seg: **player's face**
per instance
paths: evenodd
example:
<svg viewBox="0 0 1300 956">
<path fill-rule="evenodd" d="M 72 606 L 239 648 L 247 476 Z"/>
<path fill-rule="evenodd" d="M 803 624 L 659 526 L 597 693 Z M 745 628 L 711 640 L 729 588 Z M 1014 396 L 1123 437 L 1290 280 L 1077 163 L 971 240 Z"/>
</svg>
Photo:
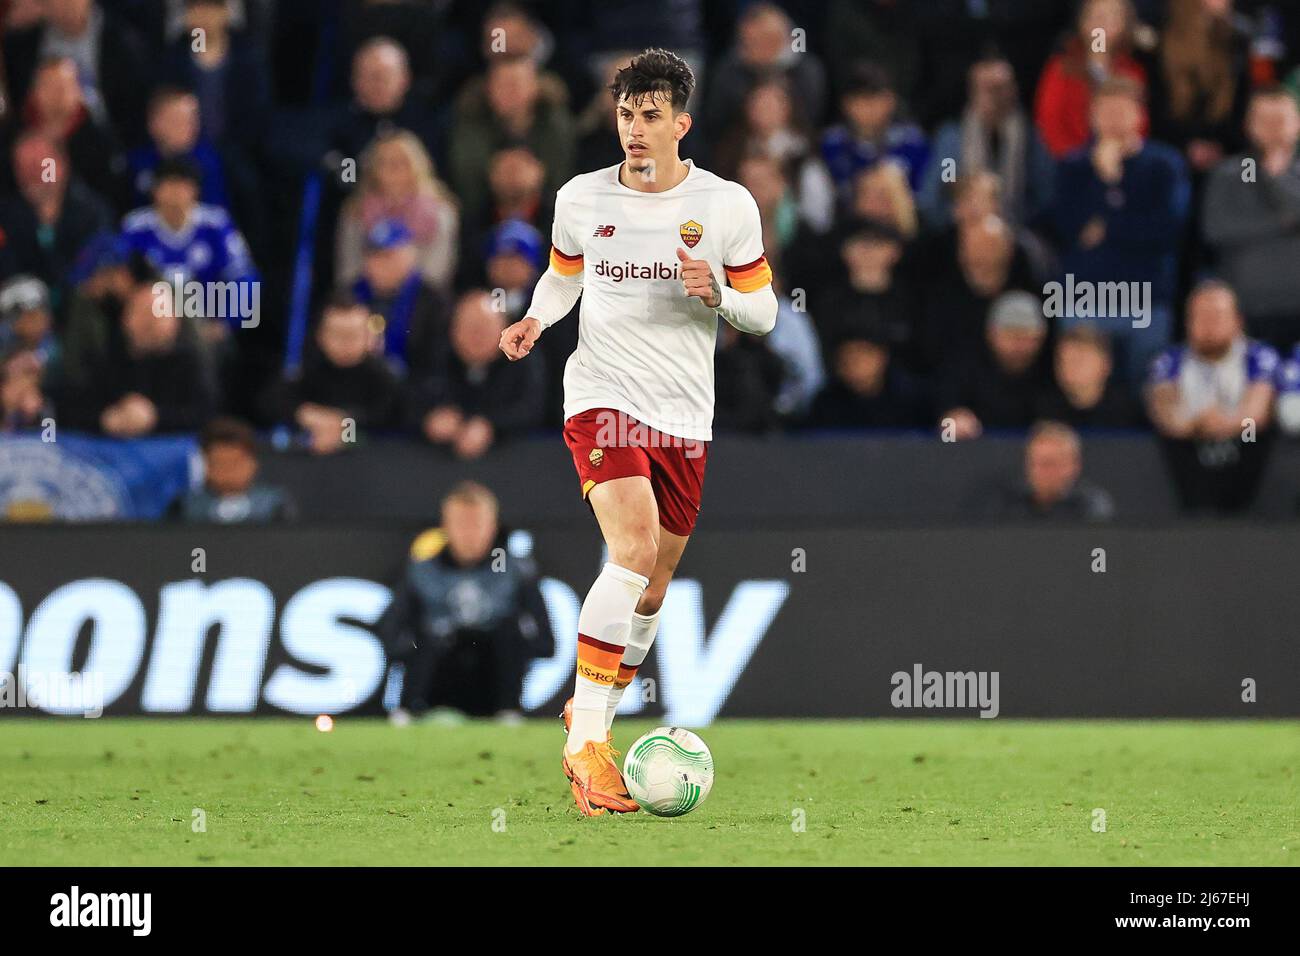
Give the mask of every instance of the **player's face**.
<svg viewBox="0 0 1300 956">
<path fill-rule="evenodd" d="M 670 163 L 677 159 L 677 143 L 690 127 L 689 113 L 673 114 L 670 97 L 660 94 L 650 94 L 638 98 L 621 98 L 616 107 L 620 137 L 630 169 L 639 170 Z"/>
</svg>

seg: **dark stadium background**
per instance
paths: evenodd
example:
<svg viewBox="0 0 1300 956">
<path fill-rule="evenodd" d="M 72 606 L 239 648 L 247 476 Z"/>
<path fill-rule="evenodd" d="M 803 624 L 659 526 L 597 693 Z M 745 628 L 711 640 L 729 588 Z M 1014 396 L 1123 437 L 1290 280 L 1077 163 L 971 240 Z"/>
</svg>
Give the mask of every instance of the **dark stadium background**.
<svg viewBox="0 0 1300 956">
<path fill-rule="evenodd" d="M 0 514 L 24 526 L 0 524 L 0 673 L 12 673 L 36 646 L 65 648 L 69 670 L 93 660 L 123 678 L 109 713 L 149 712 L 140 689 L 157 652 L 160 595 L 183 583 L 258 582 L 272 594 L 273 627 L 250 645 L 196 617 L 176 680 L 195 681 L 182 712 L 380 712 L 381 683 L 359 679 L 351 697 L 311 696 L 208 707 L 214 661 L 329 682 L 331 662 L 375 659 L 363 636 L 377 606 L 323 607 L 330 621 L 287 638 L 286 603 L 317 581 L 391 586 L 414 534 L 436 522 L 439 498 L 461 479 L 481 479 L 500 497 L 504 529 L 540 563 L 557 628 L 598 568 L 601 544 L 560 439 L 560 372 L 578 331 L 576 313 L 546 333 L 525 409 L 510 408 L 490 449 L 469 460 L 426 440 L 419 419 L 446 368 L 415 366 L 376 401 L 355 445 L 316 455 L 291 416 L 304 374 L 330 386 L 313 344 L 321 308 L 338 287 L 351 291 L 373 217 L 359 194 L 372 141 L 405 129 L 432 163 L 433 193 L 398 210 L 422 246 L 418 304 L 444 354 L 452 310 L 467 291 L 494 288 L 488 260 L 512 256 L 544 267 L 554 190 L 573 175 L 621 160 L 599 69 L 649 45 L 684 54 L 702 75 L 682 155 L 756 190 L 777 183 L 778 199 L 762 203 L 782 315 L 810 335 L 779 352 L 769 341 L 725 334 L 718 349 L 718 421 L 699 528 L 670 593 L 662 647 L 705 660 L 720 621 L 755 634 L 722 680 L 723 716 L 888 715 L 888 674 L 912 666 L 1003 671 L 1007 716 L 1300 715 L 1289 564 L 1296 550 L 1299 450 L 1285 428 L 1261 428 L 1259 485 L 1228 504 L 1180 499 L 1170 467 L 1194 467 L 1146 418 L 1141 379 L 1112 372 L 1115 415 L 1081 416 L 1082 480 L 1113 507 L 1037 516 L 1026 506 L 1022 464 L 1029 427 L 1061 404 L 1048 357 L 1063 326 L 1049 328 L 1030 402 L 1003 422 L 997 393 L 981 437 L 944 442 L 939 421 L 984 354 L 980 330 L 995 296 L 971 292 L 958 249 L 978 258 L 980 222 L 952 230 L 944 188 L 925 192 L 927 171 L 964 110 L 970 66 L 1000 56 L 1011 68 L 1028 135 L 1057 141 L 1080 123 L 1070 82 L 1043 84 L 1055 63 L 1068 73 L 1077 4 L 1058 0 L 811 0 L 763 5 L 723 0 L 480 2 L 232 2 L 229 52 L 216 81 L 195 67 L 186 17 L 202 6 L 172 0 L 0 1 L 3 104 L 0 133 L 0 283 L 35 275 L 47 287 L 52 332 L 33 349 L 0 324 L 2 376 L 37 375 L 39 402 L 0 398 Z M 198 95 L 205 190 L 219 172 L 229 225 L 243 236 L 261 299 L 257 325 L 204 336 L 199 318 L 182 338 L 188 375 L 168 377 L 161 401 L 190 402 L 176 426 L 131 439 L 100 434 L 106 389 L 118 370 L 121 304 L 95 280 L 129 262 L 123 220 L 148 202 L 151 104 L 186 102 Z M 1189 4 L 1137 0 L 1123 54 L 1146 91 L 1150 131 L 1188 187 L 1184 210 L 1140 255 L 1168 273 L 1169 343 L 1182 341 L 1185 297 L 1202 278 L 1233 278 L 1234 255 L 1206 237 L 1201 211 L 1213 172 L 1252 150 L 1243 126 L 1251 92 L 1281 84 L 1300 96 L 1300 11 L 1292 3 L 1237 0 L 1207 41 L 1232 102 L 1216 113 L 1209 90 L 1179 113 L 1169 64 L 1185 52 L 1168 26 Z M 212 527 L 166 517 L 174 500 L 197 481 L 197 428 L 219 413 L 256 428 L 263 479 L 293 500 L 295 518 L 269 526 Z M 1064 274 L 1074 241 L 1058 232 L 1078 194 L 1030 198 L 1001 221 L 1013 249 L 999 288 L 1036 294 Z M 876 179 L 842 148 L 843 94 L 879 94 L 882 82 L 898 93 L 891 151 L 911 169 Z M 1291 350 L 1300 340 L 1300 267 L 1257 257 L 1270 290 L 1293 284 L 1292 312 L 1246 314 L 1246 329 L 1276 349 L 1279 410 L 1297 381 Z M 887 348 L 909 382 L 878 402 L 856 403 L 834 384 L 844 342 Z M 48 9 L 75 19 L 81 6 L 96 12 L 95 77 L 78 72 L 79 101 L 62 82 L 42 20 Z M 59 227 L 41 230 L 19 181 L 18 146 L 52 142 L 64 169 Z M 903 250 L 886 293 L 855 288 L 840 257 L 845 243 L 866 232 Z M 789 102 L 789 122 L 767 139 L 744 128 L 746 96 L 762 85 Z M 1299 251 L 1300 169 L 1293 160 L 1270 206 Z M 359 57 L 374 57 L 373 99 L 393 102 L 378 113 L 359 104 L 353 69 Z M 745 62 L 765 49 L 774 23 L 790 39 L 770 77 Z M 668 686 L 648 712 L 707 722 Z M 33 89 L 43 72 L 62 122 L 44 123 Z M 1240 699 L 1242 677 L 1276 681 L 1257 709 Z M 572 640 L 534 675 L 571 671 Z M 128 593 L 140 602 L 141 622 L 109 618 Z M 527 307 L 527 283 L 504 299 L 513 320 Z M 806 385 L 809 361 L 825 373 L 820 399 Z M 494 109 L 484 86 L 499 68 L 503 98 Z M 548 715 L 563 695 L 555 689 L 528 708 Z M 1048 157 L 1049 173 L 1064 165 L 1077 142 Z M 491 52 L 492 26 L 505 28 L 506 53 Z M 336 653 L 339 620 L 356 655 Z M 534 110 L 510 97 L 537 84 Z M 205 549 L 207 571 L 191 571 L 193 549 Z M 1107 570 L 1092 569 L 1094 548 L 1106 549 Z M 227 626 L 253 609 L 223 608 Z"/>
</svg>

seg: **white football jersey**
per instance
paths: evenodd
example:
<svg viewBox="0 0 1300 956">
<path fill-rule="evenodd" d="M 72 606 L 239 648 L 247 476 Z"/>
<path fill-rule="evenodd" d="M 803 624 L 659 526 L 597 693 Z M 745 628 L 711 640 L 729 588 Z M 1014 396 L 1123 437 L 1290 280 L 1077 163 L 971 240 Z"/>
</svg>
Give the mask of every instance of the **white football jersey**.
<svg viewBox="0 0 1300 956">
<path fill-rule="evenodd" d="M 720 284 L 729 284 L 739 292 L 753 292 L 771 283 L 771 271 L 764 257 L 759 207 L 746 188 L 695 166 L 688 158 L 686 178 L 666 192 L 642 192 L 623 185 L 617 178 L 621 164 L 574 177 L 557 192 L 550 268 L 564 277 L 582 276 L 579 339 L 564 371 L 565 418 L 598 406 L 617 409 L 666 434 L 699 441 L 711 441 L 714 400 L 714 356 L 719 314 L 683 291 L 677 250 L 709 263 Z"/>
</svg>

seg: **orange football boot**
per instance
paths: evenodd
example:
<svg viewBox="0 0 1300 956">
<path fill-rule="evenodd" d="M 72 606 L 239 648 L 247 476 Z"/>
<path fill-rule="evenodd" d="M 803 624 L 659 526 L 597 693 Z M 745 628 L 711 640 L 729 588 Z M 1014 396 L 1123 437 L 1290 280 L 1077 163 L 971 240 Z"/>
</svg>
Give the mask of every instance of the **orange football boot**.
<svg viewBox="0 0 1300 956">
<path fill-rule="evenodd" d="M 606 745 L 609 761 L 618 777 L 618 785 L 615 795 L 625 802 L 634 803 L 628 790 L 617 760 L 620 752 L 612 747 L 612 731 L 607 731 Z M 566 700 L 561 716 L 563 720 L 565 732 L 568 733 L 571 727 L 573 706 L 573 697 Z M 629 811 L 615 811 L 619 812 L 631 812 Z"/>
<path fill-rule="evenodd" d="M 568 778 L 579 811 L 586 816 L 600 815 L 607 810 L 618 813 L 636 812 L 641 808 L 626 792 L 621 775 L 618 771 L 613 750 L 608 742 L 588 741 L 578 753 L 570 754 L 565 746 L 563 753 L 562 768 Z"/>
</svg>

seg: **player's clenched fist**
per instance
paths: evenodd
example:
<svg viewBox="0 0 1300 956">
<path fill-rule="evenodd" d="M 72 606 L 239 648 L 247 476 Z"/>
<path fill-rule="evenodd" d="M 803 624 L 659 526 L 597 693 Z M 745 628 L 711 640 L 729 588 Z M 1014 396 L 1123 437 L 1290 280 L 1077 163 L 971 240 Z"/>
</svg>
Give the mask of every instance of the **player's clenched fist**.
<svg viewBox="0 0 1300 956">
<path fill-rule="evenodd" d="M 529 353 L 540 335 L 542 330 L 540 323 L 536 318 L 527 317 L 506 328 L 502 333 L 500 340 L 499 347 L 511 361 L 521 359 Z"/>
<path fill-rule="evenodd" d="M 718 282 L 706 260 L 691 259 L 680 247 L 676 251 L 681 264 L 680 273 L 686 295 L 699 297 L 704 304 L 711 308 L 717 308 L 721 303 L 721 290 Z"/>
</svg>

